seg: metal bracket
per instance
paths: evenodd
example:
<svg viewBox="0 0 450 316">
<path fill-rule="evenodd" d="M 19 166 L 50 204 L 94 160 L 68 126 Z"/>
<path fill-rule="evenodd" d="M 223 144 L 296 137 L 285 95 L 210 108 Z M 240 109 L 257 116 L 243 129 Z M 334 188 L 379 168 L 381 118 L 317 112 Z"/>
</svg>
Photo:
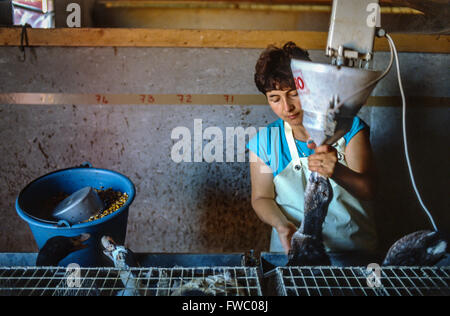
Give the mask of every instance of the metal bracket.
<svg viewBox="0 0 450 316">
<path fill-rule="evenodd" d="M 326 113 L 325 132 L 326 137 L 331 137 L 335 134 L 337 126 L 337 122 L 336 118 L 339 113 L 339 109 L 337 109 L 337 105 L 339 104 L 339 97 L 338 95 L 334 95 L 332 99 L 330 101 L 330 106 Z"/>
</svg>

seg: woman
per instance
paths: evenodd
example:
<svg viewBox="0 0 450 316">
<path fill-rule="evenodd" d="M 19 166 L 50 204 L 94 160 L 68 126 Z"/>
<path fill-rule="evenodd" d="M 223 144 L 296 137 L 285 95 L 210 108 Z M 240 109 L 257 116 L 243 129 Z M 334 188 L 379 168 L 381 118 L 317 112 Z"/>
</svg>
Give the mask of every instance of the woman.
<svg viewBox="0 0 450 316">
<path fill-rule="evenodd" d="M 317 147 L 314 143 L 308 143 L 309 137 L 308 133 L 302 124 L 303 114 L 290 66 L 291 59 L 310 60 L 307 52 L 290 42 L 281 49 L 271 46 L 262 53 L 256 65 L 255 82 L 258 88 L 266 97 L 271 108 L 279 119 L 260 131 L 249 143 L 252 190 L 252 206 L 260 219 L 273 227 L 270 251 L 289 253 L 292 236 L 300 225 L 303 218 L 304 193 L 309 175 L 313 171 L 329 178 L 333 188 L 333 198 L 323 228 L 324 243 L 327 250 L 335 252 L 356 251 L 371 252 L 377 248 L 376 236 L 371 212 L 363 206 L 361 201 L 373 199 L 375 176 L 368 126 L 356 116 L 351 130 L 341 139 L 331 146 L 325 145 Z M 300 166 L 292 163 L 300 158 Z"/>
</svg>

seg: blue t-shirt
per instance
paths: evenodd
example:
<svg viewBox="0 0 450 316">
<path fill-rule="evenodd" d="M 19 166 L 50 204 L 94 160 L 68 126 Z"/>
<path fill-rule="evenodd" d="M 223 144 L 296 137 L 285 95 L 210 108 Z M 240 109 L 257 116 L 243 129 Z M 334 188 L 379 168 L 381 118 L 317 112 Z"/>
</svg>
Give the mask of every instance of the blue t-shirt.
<svg viewBox="0 0 450 316">
<path fill-rule="evenodd" d="M 281 173 L 289 164 L 292 159 L 290 153 L 288 144 L 285 136 L 284 125 L 284 121 L 281 119 L 278 120 L 261 129 L 247 144 L 247 148 L 253 152 L 267 165 L 272 169 L 273 175 L 274 177 Z M 358 117 L 355 117 L 350 131 L 346 134 L 344 136 L 347 145 L 353 137 L 364 128 L 368 128 L 368 125 Z M 307 147 L 307 143 L 295 140 L 298 152 L 300 157 L 307 157 L 313 154 L 315 150 L 312 150 Z"/>
</svg>

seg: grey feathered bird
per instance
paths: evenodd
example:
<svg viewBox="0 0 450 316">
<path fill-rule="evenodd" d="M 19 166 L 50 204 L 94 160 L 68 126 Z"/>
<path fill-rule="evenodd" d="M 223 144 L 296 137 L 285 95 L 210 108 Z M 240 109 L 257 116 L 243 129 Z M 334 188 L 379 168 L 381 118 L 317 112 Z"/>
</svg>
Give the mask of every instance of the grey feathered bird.
<svg viewBox="0 0 450 316">
<path fill-rule="evenodd" d="M 109 236 L 103 236 L 101 239 L 101 243 L 103 247 L 103 252 L 106 257 L 111 260 L 114 266 L 119 269 L 119 276 L 121 279 L 124 286 L 124 289 L 117 293 L 117 296 L 142 296 L 142 290 L 145 288 L 142 284 L 139 278 L 138 279 L 132 270 L 133 267 L 137 267 L 139 266 L 132 251 L 124 246 L 116 244 L 114 240 Z"/>
<path fill-rule="evenodd" d="M 312 173 L 306 188 L 305 195 L 304 220 L 300 228 L 294 235 L 291 242 L 291 250 L 288 256 L 288 266 L 324 266 L 331 265 L 330 259 L 325 250 L 322 237 L 322 226 L 328 211 L 329 205 L 333 197 L 333 192 L 329 180 L 321 176 L 316 173 Z M 383 266 L 433 266 L 447 255 L 449 239 L 447 235 L 441 232 L 431 231 L 424 230 L 406 236 L 395 242 L 388 252 L 384 260 Z"/>
<path fill-rule="evenodd" d="M 395 243 L 389 250 L 383 263 L 383 266 L 432 266 L 445 257 L 448 246 L 448 238 L 443 233 L 434 231 L 418 231 L 402 238 Z"/>
<path fill-rule="evenodd" d="M 314 172 L 310 176 L 305 192 L 304 219 L 300 228 L 293 236 L 291 242 L 291 249 L 288 255 L 288 266 L 327 266 L 331 265 L 330 259 L 326 252 L 323 244 L 322 227 L 327 214 L 329 205 L 333 197 L 333 191 L 329 179 L 325 178 Z"/>
<path fill-rule="evenodd" d="M 40 250 L 36 262 L 36 266 L 58 266 L 59 262 L 69 255 L 71 253 L 89 247 L 82 243 L 90 238 L 90 234 L 85 233 L 78 236 L 73 237 L 57 236 L 50 239 L 46 242 L 44 246 Z"/>
<path fill-rule="evenodd" d="M 187 280 L 179 280 L 175 281 L 172 287 L 170 295 L 173 296 L 245 296 L 246 294 L 239 282 L 231 276 L 230 272 L 226 271 L 221 273 L 204 277 L 199 277 L 187 278 Z M 162 282 L 166 284 L 166 287 L 171 287 L 166 283 L 171 279 L 167 277 Z M 158 286 L 162 286 L 159 283 Z"/>
</svg>

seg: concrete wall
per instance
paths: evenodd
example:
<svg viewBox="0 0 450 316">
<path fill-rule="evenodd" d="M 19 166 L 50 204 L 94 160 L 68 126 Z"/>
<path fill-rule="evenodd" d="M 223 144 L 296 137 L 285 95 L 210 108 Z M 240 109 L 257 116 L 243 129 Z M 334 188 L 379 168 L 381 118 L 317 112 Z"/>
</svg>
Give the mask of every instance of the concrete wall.
<svg viewBox="0 0 450 316">
<path fill-rule="evenodd" d="M 128 105 L 124 106 L 67 104 L 58 106 L 0 105 L 0 252 L 36 251 L 36 247 L 27 225 L 15 214 L 14 201 L 21 189 L 32 180 L 48 172 L 89 161 L 96 167 L 111 169 L 129 176 L 136 185 L 137 197 L 130 210 L 127 245 L 138 252 L 239 252 L 251 249 L 268 250 L 270 228 L 258 221 L 250 205 L 250 185 L 248 163 L 175 163 L 169 158 L 174 141 L 170 138 L 173 128 L 184 126 L 193 131 L 195 119 L 202 119 L 203 129 L 217 125 L 225 132 L 226 127 L 264 126 L 277 119 L 267 106 L 150 106 Z M 0 47 L 0 92 L 125 93 L 258 94 L 253 82 L 253 67 L 261 50 L 241 49 L 123 48 L 36 48 L 24 63 L 19 61 L 20 49 Z M 395 107 L 365 107 L 360 115 L 371 125 L 372 140 L 380 175 L 380 192 L 376 201 L 377 221 L 383 247 L 389 246 L 395 239 L 409 232 L 429 226 L 413 194 L 407 174 L 401 140 L 401 111 Z M 407 116 L 411 155 L 417 182 L 426 203 L 442 228 L 450 229 L 448 186 L 449 128 L 449 109 L 445 107 L 428 108 L 424 107 L 409 108 Z M 448 65 L 449 55 L 400 54 L 406 90 L 409 96 L 450 96 Z M 400 94 L 392 72 L 375 91 L 375 95 L 387 96 Z M 380 69 L 385 67 L 389 56 L 385 53 L 378 53 L 374 65 Z M 322 52 L 312 52 L 312 59 L 325 61 Z"/>
</svg>

